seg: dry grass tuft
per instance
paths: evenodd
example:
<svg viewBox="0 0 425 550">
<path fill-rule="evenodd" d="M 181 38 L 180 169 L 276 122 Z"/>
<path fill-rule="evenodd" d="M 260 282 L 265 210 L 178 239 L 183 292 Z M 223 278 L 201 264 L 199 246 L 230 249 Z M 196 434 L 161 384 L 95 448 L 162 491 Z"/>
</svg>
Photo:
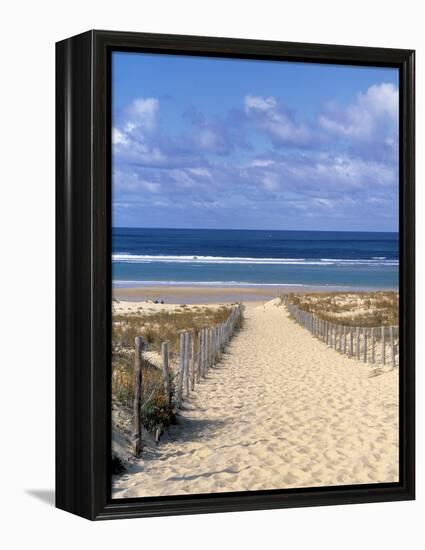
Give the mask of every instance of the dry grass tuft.
<svg viewBox="0 0 425 550">
<path fill-rule="evenodd" d="M 114 314 L 112 321 L 112 343 L 132 347 L 134 346 L 134 338 L 138 335 L 148 342 L 151 350 L 160 351 L 161 343 L 167 340 L 171 352 L 177 350 L 179 345 L 179 332 L 183 330 L 200 329 L 214 326 L 225 321 L 232 310 L 231 306 L 222 306 L 218 308 L 203 307 L 190 309 L 181 306 L 173 311 L 162 311 L 151 313 Z"/>
<path fill-rule="evenodd" d="M 305 311 L 313 313 L 322 319 L 334 323 L 349 326 L 375 327 L 386 326 L 397 326 L 399 322 L 399 293 L 392 291 L 379 291 L 375 292 L 350 292 L 291 294 L 288 295 L 290 302 Z"/>
<path fill-rule="evenodd" d="M 141 336 L 148 345 L 149 351 L 160 352 L 162 342 L 168 341 L 171 364 L 170 383 L 172 395 L 174 391 L 174 378 L 172 366 L 173 360 L 177 360 L 180 339 L 179 332 L 183 330 L 200 329 L 214 326 L 225 321 L 231 313 L 232 306 L 224 306 L 217 308 L 199 307 L 190 309 L 185 306 L 181 306 L 171 311 L 139 311 L 122 314 L 113 313 L 112 324 L 112 396 L 113 402 L 126 409 L 130 415 L 133 398 L 134 342 L 136 336 Z M 164 390 L 162 372 L 159 368 L 145 359 L 142 364 L 142 407 L 141 418 L 143 426 L 149 431 L 161 431 L 175 421 L 175 412 L 170 405 Z"/>
</svg>

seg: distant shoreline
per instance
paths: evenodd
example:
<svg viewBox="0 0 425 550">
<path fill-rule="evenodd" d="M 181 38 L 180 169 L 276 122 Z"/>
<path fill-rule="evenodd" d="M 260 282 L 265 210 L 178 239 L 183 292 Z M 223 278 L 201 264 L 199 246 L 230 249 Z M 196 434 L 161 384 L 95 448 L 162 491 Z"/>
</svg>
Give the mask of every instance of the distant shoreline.
<svg viewBox="0 0 425 550">
<path fill-rule="evenodd" d="M 192 285 L 188 284 L 176 285 L 151 285 L 147 284 L 139 287 L 113 287 L 112 293 L 113 299 L 136 302 L 161 300 L 169 304 L 177 304 L 181 303 L 192 304 L 231 302 L 243 301 L 250 302 L 266 301 L 290 292 L 300 293 L 313 292 L 375 292 L 380 290 L 387 291 L 398 290 L 393 288 L 376 288 L 331 286 L 277 285 L 269 286 L 265 285 L 249 286 L 222 285 L 218 286 L 212 285 Z"/>
</svg>

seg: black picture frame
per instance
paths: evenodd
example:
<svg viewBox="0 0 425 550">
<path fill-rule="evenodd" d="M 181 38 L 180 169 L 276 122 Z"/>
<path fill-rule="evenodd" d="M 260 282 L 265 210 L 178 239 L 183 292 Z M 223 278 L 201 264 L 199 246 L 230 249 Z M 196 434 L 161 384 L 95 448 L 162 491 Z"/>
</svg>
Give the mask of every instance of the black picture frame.
<svg viewBox="0 0 425 550">
<path fill-rule="evenodd" d="M 101 519 L 200 513 L 404 500 L 414 499 L 415 485 L 414 264 L 414 147 L 415 143 L 414 102 L 414 51 L 408 50 L 204 37 L 103 31 L 92 30 L 60 42 L 56 44 L 56 286 L 56 507 L 92 520 Z M 272 60 L 288 60 L 324 63 L 397 67 L 400 72 L 400 422 L 400 482 L 396 483 L 167 497 L 114 500 L 110 499 L 110 363 L 111 279 L 110 272 L 111 226 L 110 57 L 113 50 Z"/>
</svg>

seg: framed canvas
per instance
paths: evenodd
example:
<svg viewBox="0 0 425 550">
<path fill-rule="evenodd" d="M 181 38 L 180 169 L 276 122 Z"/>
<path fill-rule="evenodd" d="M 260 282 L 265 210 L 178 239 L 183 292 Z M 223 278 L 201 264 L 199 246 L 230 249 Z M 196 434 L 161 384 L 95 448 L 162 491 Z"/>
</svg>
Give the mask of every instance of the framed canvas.
<svg viewBox="0 0 425 550">
<path fill-rule="evenodd" d="M 90 31 L 57 43 L 56 136 L 57 280 L 56 433 L 56 507 L 93 520 L 101 519 L 404 500 L 414 499 L 414 51 L 407 50 L 120 32 Z"/>
</svg>

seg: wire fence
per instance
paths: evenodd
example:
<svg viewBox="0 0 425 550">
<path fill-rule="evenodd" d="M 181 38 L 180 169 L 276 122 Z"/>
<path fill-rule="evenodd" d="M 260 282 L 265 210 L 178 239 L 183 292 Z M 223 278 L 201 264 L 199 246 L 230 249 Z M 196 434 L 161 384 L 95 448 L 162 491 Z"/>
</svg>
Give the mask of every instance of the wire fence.
<svg viewBox="0 0 425 550">
<path fill-rule="evenodd" d="M 399 326 L 356 327 L 338 324 L 322 319 L 315 314 L 307 312 L 290 303 L 288 295 L 282 298 L 283 304 L 296 321 L 314 336 L 336 351 L 366 363 L 386 365 L 392 365 L 395 369 L 399 364 Z"/>
</svg>

